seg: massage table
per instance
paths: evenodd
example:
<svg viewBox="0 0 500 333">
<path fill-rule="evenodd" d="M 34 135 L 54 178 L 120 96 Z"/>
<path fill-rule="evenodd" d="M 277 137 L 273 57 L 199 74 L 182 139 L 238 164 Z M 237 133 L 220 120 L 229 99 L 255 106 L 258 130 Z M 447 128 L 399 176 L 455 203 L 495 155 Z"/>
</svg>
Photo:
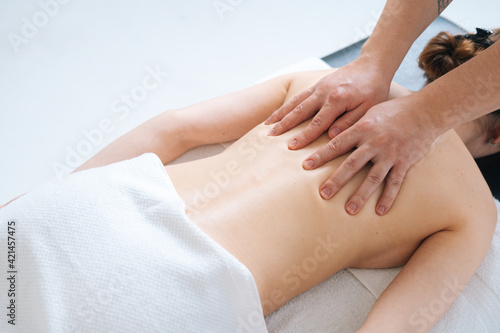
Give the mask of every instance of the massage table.
<svg viewBox="0 0 500 333">
<path fill-rule="evenodd" d="M 400 271 L 401 267 L 386 269 L 349 269 L 343 270 L 306 292 L 294 298 L 278 310 L 265 318 L 269 332 L 283 333 L 296 332 L 353 332 L 361 326 L 372 306 L 385 288 Z M 491 248 L 484 262 L 461 295 L 457 299 L 451 308 L 430 332 L 437 333 L 487 333 L 500 332 L 500 223 L 498 223 Z M 442 30 L 457 34 L 465 31 L 445 18 L 438 18 L 417 40 L 409 51 L 395 77 L 394 81 L 412 90 L 419 90 L 425 83 L 423 72 L 417 67 L 417 58 L 427 41 Z M 259 82 L 282 74 L 299 71 L 318 70 L 341 66 L 357 58 L 364 40 L 322 59 L 310 58 L 282 70 L 260 80 Z M 232 142 L 197 147 L 170 163 L 175 164 L 209 156 L 219 153 L 230 146 Z M 490 186 L 495 189 L 496 198 L 500 198 L 498 188 L 498 175 L 494 174 L 489 179 Z M 497 209 L 500 213 L 500 203 L 496 199 Z"/>
<path fill-rule="evenodd" d="M 360 327 L 377 298 L 398 272 L 401 267 L 388 269 L 347 269 L 339 272 L 308 291 L 294 298 L 278 310 L 265 318 L 265 324 L 269 332 L 353 332 Z M 431 331 L 433 332 L 500 332 L 500 229 L 497 225 L 493 243 L 484 262 L 452 307 Z M 330 68 L 329 64 L 339 66 L 349 60 L 353 53 L 349 49 L 322 59 L 311 58 L 286 69 L 274 75 L 304 70 L 316 70 Z M 115 292 L 132 281 L 124 271 L 115 276 L 116 283 L 107 287 L 107 294 L 96 294 L 95 298 L 104 297 L 99 308 L 94 308 L 95 313 L 106 312 L 106 302 L 120 301 L 120 294 Z M 232 144 L 230 142 L 193 149 L 171 163 L 179 163 L 209 156 L 219 153 Z M 411 82 L 401 82 L 410 76 L 406 73 L 399 71 L 395 78 L 396 82 L 404 85 L 411 89 L 421 88 L 422 79 Z M 76 290 L 80 287 L 71 281 L 61 281 L 68 290 Z M 434 29 L 440 27 L 435 24 L 421 37 L 427 39 L 435 34 Z M 150 314 L 143 314 L 145 319 L 152 322 L 156 321 Z M 415 68 L 415 61 L 410 51 L 408 63 L 412 62 Z M 143 247 L 154 246 L 155 242 L 147 243 L 142 242 Z M 120 313 L 116 313 L 117 322 L 131 318 L 119 318 Z M 353 52 L 362 45 L 358 43 L 352 46 Z M 154 290 L 149 286 L 148 295 L 154 296 Z M 53 296 L 57 299 L 59 290 L 52 290 Z M 101 269 L 98 273 L 105 277 L 106 271 Z M 157 327 L 158 332 L 163 329 L 168 331 L 168 327 Z M 37 319 L 42 320 L 44 313 L 40 312 Z M 156 190 L 161 192 L 162 188 L 157 186 Z M 497 208 L 500 208 L 500 203 L 496 200 Z M 12 326 L 5 329 L 12 332 Z M 68 327 L 69 332 L 76 327 Z M 261 327 L 258 331 L 266 330 Z M 152 228 L 151 235 L 155 234 Z M 339 64 L 335 64 L 341 58 Z"/>
</svg>

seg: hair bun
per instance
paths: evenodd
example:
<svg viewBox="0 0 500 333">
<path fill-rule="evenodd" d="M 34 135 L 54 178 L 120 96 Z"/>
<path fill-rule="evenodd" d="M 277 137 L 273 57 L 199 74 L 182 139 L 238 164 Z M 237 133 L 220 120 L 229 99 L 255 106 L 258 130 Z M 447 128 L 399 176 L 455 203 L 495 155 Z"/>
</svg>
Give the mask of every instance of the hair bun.
<svg viewBox="0 0 500 333">
<path fill-rule="evenodd" d="M 482 49 L 478 49 L 472 40 L 463 38 L 456 38 L 452 35 L 446 32 L 440 32 L 439 34 L 430 40 L 419 57 L 419 67 L 425 71 L 425 75 L 429 83 L 464 63 L 479 53 Z"/>
</svg>

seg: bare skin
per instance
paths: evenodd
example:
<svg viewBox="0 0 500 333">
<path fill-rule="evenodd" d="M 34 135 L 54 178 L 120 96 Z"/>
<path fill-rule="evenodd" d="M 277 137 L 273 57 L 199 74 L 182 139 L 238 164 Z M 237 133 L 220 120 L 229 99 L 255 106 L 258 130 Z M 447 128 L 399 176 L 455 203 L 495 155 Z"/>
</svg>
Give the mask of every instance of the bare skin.
<svg viewBox="0 0 500 333">
<path fill-rule="evenodd" d="M 365 204 L 372 208 L 353 216 L 345 212 L 344 203 L 356 190 L 369 172 L 369 166 L 365 166 L 331 201 L 325 201 L 318 195 L 318 186 L 345 160 L 347 154 L 312 171 L 302 169 L 302 160 L 330 140 L 326 133 L 302 150 L 289 150 L 286 143 L 308 125 L 304 123 L 280 136 L 267 136 L 270 127 L 261 123 L 218 156 L 165 167 L 179 194 L 185 201 L 187 213 L 198 226 L 248 267 L 256 280 L 264 312 L 267 315 L 292 298 L 346 267 L 383 268 L 408 264 L 377 302 L 365 323 L 364 330 L 408 328 L 410 315 L 420 306 L 426 306 L 446 285 L 446 281 L 457 278 L 462 289 L 482 261 L 490 243 L 497 213 L 490 192 L 473 159 L 460 138 L 454 131 L 447 132 L 407 177 L 397 201 L 389 213 L 383 216 L 376 215 L 374 208 L 382 191 L 382 186 Z M 321 77 L 319 72 L 304 74 L 294 80 L 287 92 L 285 101 L 294 96 L 295 92 Z M 429 322 L 427 330 L 436 322 Z"/>
<path fill-rule="evenodd" d="M 497 217 L 491 194 L 470 153 L 455 131 L 446 132 L 408 175 L 390 212 L 381 217 L 373 210 L 382 191 L 381 185 L 366 203 L 370 207 L 353 216 L 345 213 L 344 202 L 354 193 L 369 171 L 368 165 L 343 187 L 332 200 L 326 201 L 319 196 L 318 187 L 347 158 L 346 154 L 313 170 L 304 170 L 302 160 L 330 140 L 326 133 L 301 150 L 289 150 L 286 143 L 306 126 L 306 122 L 280 136 L 267 136 L 270 127 L 262 123 L 271 113 L 297 93 L 333 70 L 290 74 L 229 95 L 178 110 L 167 111 L 121 137 L 83 165 L 78 170 L 101 166 L 148 152 L 155 152 L 165 165 L 189 149 L 200 145 L 239 139 L 221 154 L 204 159 L 165 167 L 177 191 L 186 204 L 186 213 L 205 232 L 247 266 L 255 279 L 265 315 L 269 314 L 291 299 L 346 267 L 389 267 L 406 264 L 402 271 L 378 299 L 359 332 L 376 332 L 427 331 L 438 321 L 470 279 L 482 261 L 490 245 Z M 419 309 L 428 307 L 442 295 L 446 295 L 445 308 L 431 320 L 416 324 L 412 319 Z M 389 97 L 394 98 L 410 92 L 393 84 Z"/>
<path fill-rule="evenodd" d="M 324 199 L 329 200 L 362 167 L 370 161 L 374 163 L 366 179 L 346 202 L 346 212 L 356 214 L 363 209 L 365 201 L 386 178 L 385 189 L 376 206 L 377 213 L 381 216 L 390 210 L 406 174 L 415 163 L 425 155 L 436 138 L 453 128 L 500 108 L 500 95 L 497 90 L 500 85 L 500 43 L 496 43 L 473 59 L 444 75 L 411 96 L 386 102 L 390 82 L 414 41 L 425 29 L 449 4 L 452 0 L 387 0 L 383 11 L 371 35 L 363 46 L 359 57 L 333 74 L 329 74 L 313 85 L 299 92 L 296 96 L 273 113 L 266 124 L 274 124 L 272 135 L 280 135 L 310 117 L 310 124 L 288 142 L 290 149 L 301 149 L 327 130 L 332 141 L 304 160 L 309 168 L 314 168 L 357 147 L 351 158 L 356 160 L 357 169 L 344 162 L 319 188 Z M 391 143 L 392 149 L 387 149 L 387 142 Z M 395 127 L 401 131 L 392 131 Z"/>
</svg>

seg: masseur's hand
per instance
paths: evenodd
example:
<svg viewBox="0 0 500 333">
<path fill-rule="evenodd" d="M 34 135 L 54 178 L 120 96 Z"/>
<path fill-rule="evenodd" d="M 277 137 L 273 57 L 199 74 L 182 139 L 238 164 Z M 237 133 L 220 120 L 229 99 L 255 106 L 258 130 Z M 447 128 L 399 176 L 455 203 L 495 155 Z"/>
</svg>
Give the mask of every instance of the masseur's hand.
<svg viewBox="0 0 500 333">
<path fill-rule="evenodd" d="M 289 148 L 296 149 L 302 148 L 314 140 L 327 130 L 331 139 L 348 128 L 363 116 L 370 107 L 387 99 L 390 87 L 391 79 L 384 71 L 374 64 L 370 58 L 366 56 L 358 59 L 323 78 L 311 88 L 302 92 L 293 98 L 272 114 L 265 123 L 269 125 L 277 122 L 268 135 L 280 135 L 304 121 L 314 116 L 311 122 L 301 133 L 290 141 Z"/>
<path fill-rule="evenodd" d="M 418 111 L 423 106 L 417 106 L 411 101 L 415 98 L 407 96 L 382 103 L 375 106 L 368 111 L 365 116 L 344 132 L 335 137 L 331 141 L 304 160 L 303 167 L 307 169 L 313 169 L 357 147 L 324 183 L 320 186 L 320 194 L 325 199 L 330 199 L 344 185 L 364 166 L 370 161 L 374 163 L 367 176 L 356 192 L 346 203 L 346 211 L 351 214 L 356 214 L 364 205 L 367 200 L 387 176 L 385 187 L 376 207 L 377 214 L 383 215 L 390 209 L 400 189 L 403 180 L 409 168 L 421 159 L 441 132 L 432 126 L 432 120 L 428 119 Z"/>
</svg>

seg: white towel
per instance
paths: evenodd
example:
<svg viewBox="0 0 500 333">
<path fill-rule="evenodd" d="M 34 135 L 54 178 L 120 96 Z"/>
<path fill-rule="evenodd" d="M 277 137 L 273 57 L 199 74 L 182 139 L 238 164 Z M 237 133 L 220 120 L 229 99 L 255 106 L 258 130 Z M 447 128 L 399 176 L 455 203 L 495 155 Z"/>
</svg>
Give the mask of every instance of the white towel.
<svg viewBox="0 0 500 333">
<path fill-rule="evenodd" d="M 248 269 L 195 225 L 186 215 L 184 203 L 175 190 L 160 160 L 156 155 L 149 153 L 130 160 L 69 175 L 62 182 L 55 180 L 39 186 L 0 211 L 0 242 L 1 260 L 0 296 L 1 308 L 0 331 L 33 332 L 267 332 L 256 285 Z M 7 262 L 8 231 L 15 242 L 15 261 Z M 15 326 L 8 323 L 11 309 L 7 308 L 11 299 L 15 301 Z M 6 294 L 10 288 L 16 294 L 11 297 Z M 15 222 L 9 231 L 8 222 Z"/>
</svg>

